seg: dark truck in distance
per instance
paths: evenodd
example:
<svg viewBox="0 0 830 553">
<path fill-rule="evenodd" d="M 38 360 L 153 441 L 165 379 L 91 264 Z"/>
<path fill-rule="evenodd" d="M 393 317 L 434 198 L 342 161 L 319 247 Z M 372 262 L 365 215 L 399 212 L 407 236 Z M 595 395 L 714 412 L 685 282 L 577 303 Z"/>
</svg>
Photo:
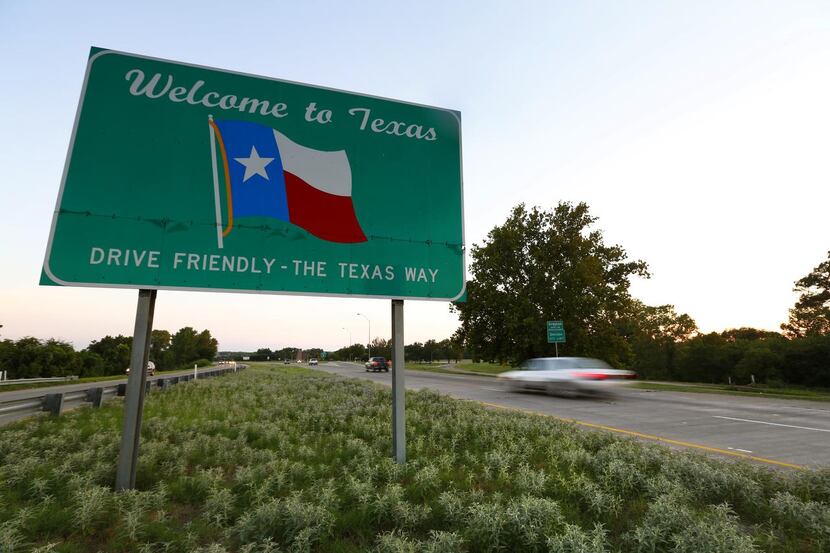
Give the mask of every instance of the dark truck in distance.
<svg viewBox="0 0 830 553">
<path fill-rule="evenodd" d="M 371 371 L 376 372 L 381 371 L 389 372 L 389 366 L 386 359 L 383 357 L 371 357 L 365 364 L 365 368 L 367 372 Z"/>
</svg>

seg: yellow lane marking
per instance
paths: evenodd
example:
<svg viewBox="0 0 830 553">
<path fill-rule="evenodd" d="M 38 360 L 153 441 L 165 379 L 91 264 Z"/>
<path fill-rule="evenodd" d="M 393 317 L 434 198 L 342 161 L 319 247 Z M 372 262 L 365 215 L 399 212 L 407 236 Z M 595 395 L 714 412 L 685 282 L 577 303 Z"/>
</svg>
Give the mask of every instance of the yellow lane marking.
<svg viewBox="0 0 830 553">
<path fill-rule="evenodd" d="M 746 454 L 734 451 L 720 449 L 693 443 L 622 429 L 609 426 L 586 422 L 521 408 L 505 406 L 481 401 L 477 401 L 477 403 L 487 406 L 505 410 L 509 410 L 544 416 L 571 423 L 591 428 L 604 430 L 669 444 L 698 449 L 750 460 L 763 463 L 801 470 L 805 470 L 805 467 L 798 465 Z"/>
</svg>

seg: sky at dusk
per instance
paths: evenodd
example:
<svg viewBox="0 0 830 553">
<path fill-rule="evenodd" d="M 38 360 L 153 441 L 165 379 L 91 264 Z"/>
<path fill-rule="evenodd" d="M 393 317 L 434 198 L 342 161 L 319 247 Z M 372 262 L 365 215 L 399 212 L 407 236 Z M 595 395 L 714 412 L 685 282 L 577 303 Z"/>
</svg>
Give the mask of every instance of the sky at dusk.
<svg viewBox="0 0 830 553">
<path fill-rule="evenodd" d="M 90 46 L 94 46 L 460 110 L 463 123 L 464 205 L 466 245 L 478 244 L 520 202 L 549 209 L 561 201 L 587 202 L 607 242 L 623 245 L 630 257 L 647 261 L 653 278 L 633 281 L 632 294 L 650 305 L 671 304 L 694 318 L 703 332 L 747 325 L 776 331 L 794 302 L 793 283 L 826 258 L 830 243 L 830 100 L 830 5 L 826 2 L 701 1 L 697 2 L 236 2 L 50 2 L 6 0 L 0 3 L 0 65 L 4 78 L 0 93 L 0 165 L 3 169 L 0 227 L 0 338 L 57 337 L 82 347 L 106 334 L 132 334 L 137 294 L 134 290 L 40 287 L 38 281 Z M 373 336 L 390 336 L 390 300 L 159 291 L 154 326 L 174 331 L 183 326 L 210 329 L 224 351 L 289 346 L 335 349 L 368 338 L 368 316 Z M 459 323 L 444 302 L 406 301 L 406 343 L 450 337 Z"/>
</svg>

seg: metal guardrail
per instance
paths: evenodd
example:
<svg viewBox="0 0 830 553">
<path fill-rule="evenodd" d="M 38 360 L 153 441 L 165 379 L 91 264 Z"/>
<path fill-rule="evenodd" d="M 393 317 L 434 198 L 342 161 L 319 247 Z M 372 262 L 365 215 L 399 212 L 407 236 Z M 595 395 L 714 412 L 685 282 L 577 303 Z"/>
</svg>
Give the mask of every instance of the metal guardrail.
<svg viewBox="0 0 830 553">
<path fill-rule="evenodd" d="M 62 377 L 34 378 L 8 379 L 0 379 L 0 386 L 20 384 L 37 383 L 60 382 L 71 381 L 78 380 L 78 376 L 74 375 Z"/>
<path fill-rule="evenodd" d="M 0 395 L 0 418 L 10 415 L 30 415 L 42 412 L 48 412 L 54 415 L 59 415 L 71 405 L 75 406 L 89 404 L 94 408 L 101 407 L 108 396 L 122 397 L 126 395 L 127 383 L 121 383 L 99 386 L 92 382 L 88 389 L 48 393 L 10 400 L 4 400 Z M 175 384 L 206 378 L 221 376 L 244 369 L 246 365 L 237 364 L 236 367 L 220 367 L 201 371 L 196 374 L 182 374 L 175 376 L 158 377 L 146 382 L 146 392 L 150 392 L 154 388 L 164 390 Z"/>
</svg>

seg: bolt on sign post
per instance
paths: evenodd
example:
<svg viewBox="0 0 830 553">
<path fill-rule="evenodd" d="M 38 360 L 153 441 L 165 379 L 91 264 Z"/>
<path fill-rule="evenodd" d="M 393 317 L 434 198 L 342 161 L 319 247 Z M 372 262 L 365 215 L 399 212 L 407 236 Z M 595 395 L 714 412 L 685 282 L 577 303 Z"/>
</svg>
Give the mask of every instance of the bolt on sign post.
<svg viewBox="0 0 830 553">
<path fill-rule="evenodd" d="M 547 339 L 548 343 L 554 343 L 555 345 L 556 356 L 558 357 L 558 343 L 565 343 L 566 339 L 563 321 L 547 321 Z"/>
<path fill-rule="evenodd" d="M 130 288 L 141 291 L 184 290 L 454 301 L 464 295 L 465 278 L 460 113 L 450 110 L 102 49 L 91 49 L 40 281 L 43 285 Z M 134 350 L 143 347 L 153 319 L 142 316 L 134 338 Z M 394 363 L 393 379 L 403 377 L 403 363 Z M 402 303 L 396 336 L 403 340 Z M 147 299 L 140 295 L 139 312 L 146 312 Z M 139 415 L 125 418 L 128 424 L 141 423 Z"/>
</svg>

